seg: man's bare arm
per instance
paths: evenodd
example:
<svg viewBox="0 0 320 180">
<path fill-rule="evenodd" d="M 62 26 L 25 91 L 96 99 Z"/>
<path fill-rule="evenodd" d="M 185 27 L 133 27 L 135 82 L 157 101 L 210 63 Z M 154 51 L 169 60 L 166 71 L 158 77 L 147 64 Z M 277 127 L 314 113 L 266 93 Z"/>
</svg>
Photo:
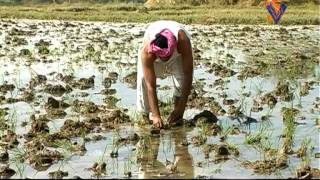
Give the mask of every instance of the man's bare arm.
<svg viewBox="0 0 320 180">
<path fill-rule="evenodd" d="M 178 34 L 179 38 L 178 47 L 178 52 L 181 54 L 182 58 L 182 67 L 184 76 L 181 91 L 181 96 L 179 99 L 177 106 L 180 110 L 180 111 L 184 112 L 185 108 L 192 85 L 193 73 L 193 57 L 191 44 L 190 39 L 189 39 L 184 31 L 180 30 Z"/>
<path fill-rule="evenodd" d="M 141 57 L 143 69 L 144 78 L 146 87 L 147 94 L 150 110 L 152 114 L 153 119 L 152 119 L 156 127 L 161 127 L 162 125 L 160 113 L 158 105 L 158 101 L 156 91 L 156 78 L 154 68 L 154 64 L 153 64 L 156 58 L 155 55 L 151 54 L 148 53 L 148 42 L 144 41 L 143 49 L 142 52 Z M 160 124 L 155 124 L 158 123 Z"/>
</svg>

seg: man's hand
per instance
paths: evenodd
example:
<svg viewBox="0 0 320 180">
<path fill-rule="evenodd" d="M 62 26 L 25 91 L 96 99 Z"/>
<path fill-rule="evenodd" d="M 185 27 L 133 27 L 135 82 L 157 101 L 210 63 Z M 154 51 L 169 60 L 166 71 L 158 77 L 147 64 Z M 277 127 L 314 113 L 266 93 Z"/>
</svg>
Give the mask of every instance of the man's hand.
<svg viewBox="0 0 320 180">
<path fill-rule="evenodd" d="M 169 124 L 170 123 L 173 123 L 178 121 L 182 119 L 183 118 L 184 110 L 180 108 L 176 108 L 178 109 L 174 109 L 171 113 L 168 119 Z"/>
<path fill-rule="evenodd" d="M 154 121 L 153 122 L 153 126 L 157 128 L 162 128 L 163 124 L 162 122 L 163 122 L 160 116 L 156 116 L 151 114 L 150 116 L 150 120 Z"/>
</svg>

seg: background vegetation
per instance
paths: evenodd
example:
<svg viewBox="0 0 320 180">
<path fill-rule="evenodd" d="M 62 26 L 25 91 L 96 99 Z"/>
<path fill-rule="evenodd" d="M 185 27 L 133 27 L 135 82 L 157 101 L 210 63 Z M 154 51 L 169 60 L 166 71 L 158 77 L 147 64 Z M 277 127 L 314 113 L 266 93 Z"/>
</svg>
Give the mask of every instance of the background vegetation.
<svg viewBox="0 0 320 180">
<path fill-rule="evenodd" d="M 13 18 L 36 19 L 78 20 L 91 21 L 120 22 L 141 22 L 145 23 L 160 19 L 170 19 L 189 24 L 191 23 L 206 24 L 268 24 L 266 17 L 268 13 L 265 7 L 263 0 L 0 0 L 0 18 Z M 284 15 L 280 21 L 281 25 L 292 25 L 305 24 L 320 25 L 319 11 L 319 4 L 320 0 L 285 0 L 288 7 Z"/>
</svg>

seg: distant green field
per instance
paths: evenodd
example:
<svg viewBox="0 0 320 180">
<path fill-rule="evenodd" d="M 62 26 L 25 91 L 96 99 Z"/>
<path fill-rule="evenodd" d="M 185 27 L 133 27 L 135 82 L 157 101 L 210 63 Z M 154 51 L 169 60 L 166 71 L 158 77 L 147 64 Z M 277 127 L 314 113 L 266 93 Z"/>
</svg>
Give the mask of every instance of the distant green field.
<svg viewBox="0 0 320 180">
<path fill-rule="evenodd" d="M 78 3 L 72 4 L 65 3 L 63 4 L 48 4 L 23 6 L 21 5 L 11 5 L 13 6 L 4 5 L 0 6 L 0 18 L 21 18 L 25 19 L 60 20 L 100 21 L 107 22 L 148 22 L 161 19 L 172 19 L 187 24 L 268 24 L 266 17 L 268 13 L 265 7 L 251 6 L 253 7 L 229 6 L 214 6 L 206 5 L 198 6 L 182 5 L 155 7 L 147 9 L 141 3 L 115 4 Z M 289 5 L 279 24 L 286 25 L 320 25 L 319 6 L 311 3 L 298 6 Z"/>
</svg>

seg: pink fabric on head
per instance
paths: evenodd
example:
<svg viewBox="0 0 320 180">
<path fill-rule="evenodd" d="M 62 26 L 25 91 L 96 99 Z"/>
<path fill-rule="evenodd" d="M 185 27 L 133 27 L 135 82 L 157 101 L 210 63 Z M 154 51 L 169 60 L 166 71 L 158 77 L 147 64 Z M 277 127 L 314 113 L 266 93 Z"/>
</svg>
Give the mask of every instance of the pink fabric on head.
<svg viewBox="0 0 320 180">
<path fill-rule="evenodd" d="M 177 46 L 177 42 L 175 37 L 173 33 L 169 30 L 168 29 L 164 29 L 160 31 L 160 34 L 167 38 L 168 42 L 168 48 L 163 48 L 163 49 L 159 47 L 154 44 L 155 40 L 152 40 L 149 45 L 148 52 L 151 53 L 155 54 L 161 58 L 166 58 L 172 55 L 174 51 Z"/>
</svg>

